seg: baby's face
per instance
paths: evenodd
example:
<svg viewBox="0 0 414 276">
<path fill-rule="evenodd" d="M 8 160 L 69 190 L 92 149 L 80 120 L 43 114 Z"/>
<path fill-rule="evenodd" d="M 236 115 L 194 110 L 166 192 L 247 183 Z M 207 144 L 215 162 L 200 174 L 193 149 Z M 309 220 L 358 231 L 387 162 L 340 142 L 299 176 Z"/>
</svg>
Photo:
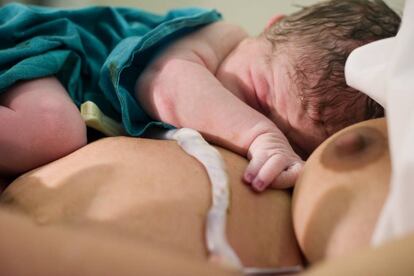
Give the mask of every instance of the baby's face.
<svg viewBox="0 0 414 276">
<path fill-rule="evenodd" d="M 275 56 L 273 47 L 270 42 L 263 37 L 258 37 L 249 39 L 239 45 L 221 66 L 221 72 L 232 73 L 228 74 L 217 75 L 221 82 L 231 91 L 243 90 L 243 95 L 248 95 L 244 100 L 251 106 L 272 120 L 276 125 L 285 135 L 297 153 L 304 157 L 308 156 L 316 147 L 329 136 L 323 127 L 309 117 L 303 106 L 299 96 L 300 92 L 297 87 L 292 76 L 291 59 L 292 50 L 290 53 L 279 53 Z M 230 74 L 233 77 L 226 79 Z M 247 73 L 243 68 L 248 68 Z M 236 85 L 234 85 L 234 80 L 237 80 Z"/>
<path fill-rule="evenodd" d="M 328 137 L 328 134 L 322 126 L 310 118 L 302 103 L 303 99 L 299 96 L 300 94 L 296 85 L 288 70 L 289 66 L 281 60 L 276 59 L 272 62 L 273 86 L 269 91 L 272 99 L 271 106 L 271 110 L 269 117 L 286 136 L 294 149 L 302 156 L 307 156 L 320 144 Z"/>
<path fill-rule="evenodd" d="M 257 63 L 254 71 L 252 69 L 252 79 L 263 79 L 267 83 L 260 88 L 256 85 L 255 89 L 260 102 L 260 99 L 266 107 L 267 115 L 278 127 L 286 136 L 294 149 L 303 156 L 307 156 L 321 143 L 328 137 L 326 130 L 319 124 L 310 118 L 305 110 L 297 87 L 292 76 L 292 70 L 290 60 L 287 53 L 279 53 L 275 55 L 268 50 L 264 50 L 262 55 L 267 57 L 268 63 Z"/>
<path fill-rule="evenodd" d="M 299 59 L 292 58 L 292 54 L 295 50 L 290 49 L 288 53 L 283 52 L 273 56 L 270 66 L 270 71 L 273 77 L 269 91 L 269 94 L 272 100 L 270 106 L 271 111 L 268 116 L 279 128 L 283 132 L 297 152 L 303 156 L 309 155 L 318 146 L 331 135 L 343 128 L 351 124 L 361 121 L 365 119 L 366 102 L 361 98 L 357 98 L 350 100 L 344 96 L 350 92 L 344 90 L 344 94 L 331 94 L 327 95 L 321 90 L 319 96 L 312 95 L 312 101 L 316 101 L 320 103 L 308 104 L 316 109 L 317 104 L 325 105 L 323 110 L 316 110 L 312 116 L 319 116 L 315 118 L 311 118 L 303 103 L 304 99 L 299 96 L 309 92 L 299 90 L 302 84 L 298 85 L 295 81 L 298 77 L 291 77 L 299 74 L 293 70 L 292 62 Z M 307 76 L 301 76 L 302 79 L 308 83 L 320 83 L 320 73 L 316 72 L 306 72 Z M 329 97 L 333 98 L 333 96 L 338 96 L 329 105 L 323 104 Z M 339 93 L 336 89 L 325 92 L 327 93 Z M 335 119 L 337 123 L 332 123 Z"/>
</svg>

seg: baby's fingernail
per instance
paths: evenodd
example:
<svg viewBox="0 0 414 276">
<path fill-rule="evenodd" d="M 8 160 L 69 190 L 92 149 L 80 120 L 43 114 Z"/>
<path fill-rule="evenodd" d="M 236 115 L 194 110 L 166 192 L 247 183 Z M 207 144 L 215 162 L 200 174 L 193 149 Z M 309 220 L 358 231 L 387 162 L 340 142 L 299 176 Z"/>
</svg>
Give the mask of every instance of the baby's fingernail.
<svg viewBox="0 0 414 276">
<path fill-rule="evenodd" d="M 252 184 L 255 189 L 259 191 L 263 191 L 264 189 L 265 183 L 261 180 L 254 180 Z"/>
<path fill-rule="evenodd" d="M 246 173 L 248 174 L 245 174 L 244 178 L 246 182 L 251 183 L 253 179 L 253 175 L 250 173 Z"/>
</svg>

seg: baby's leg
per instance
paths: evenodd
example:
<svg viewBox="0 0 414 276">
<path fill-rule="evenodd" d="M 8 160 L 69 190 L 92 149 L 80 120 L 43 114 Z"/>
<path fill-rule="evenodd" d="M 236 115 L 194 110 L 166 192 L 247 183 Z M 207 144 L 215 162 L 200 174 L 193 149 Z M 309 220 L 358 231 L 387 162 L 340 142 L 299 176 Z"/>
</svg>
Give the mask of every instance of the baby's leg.
<svg viewBox="0 0 414 276">
<path fill-rule="evenodd" d="M 48 77 L 29 81 L 22 82 L 13 86 L 6 92 L 0 96 L 0 175 L 21 173 L 57 159 L 85 145 L 87 141 L 85 125 L 76 106 L 71 100 L 65 89 L 55 77 Z"/>
</svg>

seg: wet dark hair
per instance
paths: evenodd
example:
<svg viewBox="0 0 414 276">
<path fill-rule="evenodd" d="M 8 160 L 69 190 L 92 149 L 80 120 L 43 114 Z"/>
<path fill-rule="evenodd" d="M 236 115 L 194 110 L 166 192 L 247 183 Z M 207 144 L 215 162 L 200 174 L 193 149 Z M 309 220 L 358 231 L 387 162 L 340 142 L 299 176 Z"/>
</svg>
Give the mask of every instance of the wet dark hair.
<svg viewBox="0 0 414 276">
<path fill-rule="evenodd" d="M 321 124 L 329 135 L 342 128 L 359 121 L 384 116 L 384 110 L 380 105 L 364 94 L 348 86 L 345 81 L 344 70 L 345 61 L 352 50 L 366 43 L 396 35 L 400 24 L 400 17 L 381 0 L 330 0 L 306 7 L 295 13 L 284 18 L 266 30 L 263 35 L 274 45 L 274 55 L 284 51 L 291 54 L 288 59 L 293 68 L 290 72 L 306 112 L 317 124 Z"/>
</svg>

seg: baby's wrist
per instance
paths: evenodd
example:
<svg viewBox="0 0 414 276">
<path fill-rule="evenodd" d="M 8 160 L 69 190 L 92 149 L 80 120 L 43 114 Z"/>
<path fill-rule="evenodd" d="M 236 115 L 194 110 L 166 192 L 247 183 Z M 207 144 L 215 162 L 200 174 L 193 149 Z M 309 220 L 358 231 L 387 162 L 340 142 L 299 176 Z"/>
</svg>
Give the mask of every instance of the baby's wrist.
<svg viewBox="0 0 414 276">
<path fill-rule="evenodd" d="M 250 142 L 250 146 L 258 137 L 266 135 L 280 136 L 285 137 L 284 135 L 278 127 L 272 123 L 273 124 L 268 124 L 264 123 L 260 125 L 259 124 L 255 126 L 255 127 L 251 129 L 251 133 L 249 134 L 252 138 Z"/>
</svg>

